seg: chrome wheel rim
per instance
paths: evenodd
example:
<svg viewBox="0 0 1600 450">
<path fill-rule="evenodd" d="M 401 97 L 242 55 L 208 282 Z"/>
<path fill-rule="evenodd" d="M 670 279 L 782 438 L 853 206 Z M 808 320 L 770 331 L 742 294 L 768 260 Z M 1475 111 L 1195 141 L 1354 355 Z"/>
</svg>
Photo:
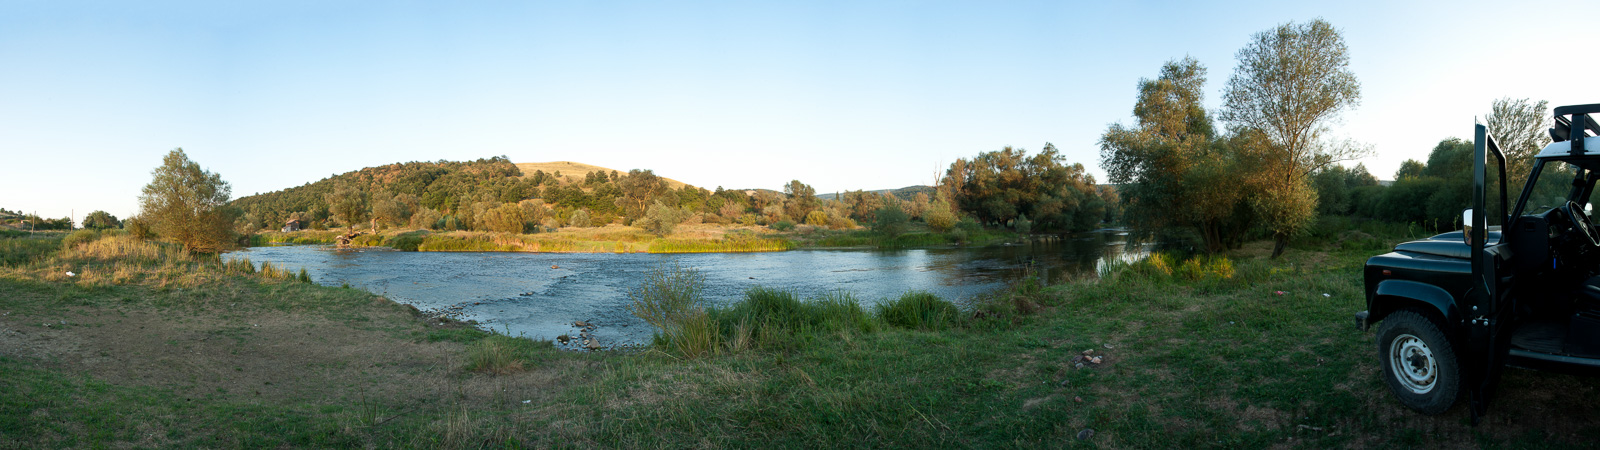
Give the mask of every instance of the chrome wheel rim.
<svg viewBox="0 0 1600 450">
<path fill-rule="evenodd" d="M 1391 341 L 1389 351 L 1390 365 L 1393 370 L 1393 375 L 1401 385 L 1414 394 L 1425 394 L 1430 392 L 1435 386 L 1437 379 L 1437 362 L 1426 343 L 1421 339 L 1413 335 L 1403 334 Z"/>
</svg>

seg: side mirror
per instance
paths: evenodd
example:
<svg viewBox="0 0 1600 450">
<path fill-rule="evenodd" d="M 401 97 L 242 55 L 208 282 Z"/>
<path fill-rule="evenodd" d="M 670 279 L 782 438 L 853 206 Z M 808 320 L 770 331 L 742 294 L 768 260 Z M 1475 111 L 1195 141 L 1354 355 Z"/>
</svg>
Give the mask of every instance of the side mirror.
<svg viewBox="0 0 1600 450">
<path fill-rule="evenodd" d="M 1462 221 L 1463 227 L 1463 240 L 1468 246 L 1472 245 L 1472 227 L 1474 211 L 1471 209 L 1467 209 L 1463 211 L 1463 217 Z"/>
</svg>

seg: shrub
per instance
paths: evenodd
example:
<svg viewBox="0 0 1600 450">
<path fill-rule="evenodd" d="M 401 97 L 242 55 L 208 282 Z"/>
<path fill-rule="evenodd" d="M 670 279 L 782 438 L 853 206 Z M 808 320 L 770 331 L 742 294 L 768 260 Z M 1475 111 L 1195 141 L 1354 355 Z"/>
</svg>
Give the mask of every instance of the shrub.
<svg viewBox="0 0 1600 450">
<path fill-rule="evenodd" d="M 634 225 L 658 236 L 663 236 L 671 233 L 675 227 L 683 221 L 685 214 L 668 206 L 657 200 L 646 212 L 645 216 L 635 220 Z"/>
<path fill-rule="evenodd" d="M 818 226 L 827 226 L 831 221 L 827 213 L 820 210 L 814 210 L 806 214 L 804 222 L 809 225 Z"/>
<path fill-rule="evenodd" d="M 131 217 L 123 221 L 124 229 L 131 235 L 137 239 L 143 240 L 147 240 L 154 237 L 154 232 L 142 218 L 136 217 Z"/>
<path fill-rule="evenodd" d="M 778 231 L 792 231 L 795 227 L 795 223 L 788 220 L 781 220 L 771 225 L 771 228 Z"/>
<path fill-rule="evenodd" d="M 702 296 L 705 277 L 697 271 L 674 264 L 670 266 L 661 266 L 646 274 L 645 279 L 639 286 L 629 291 L 627 310 L 632 314 L 657 328 L 656 341 L 685 357 L 696 357 L 708 355 L 715 350 L 716 341 L 714 327 L 706 313 L 705 302 Z"/>
<path fill-rule="evenodd" d="M 589 212 L 583 209 L 580 209 L 573 212 L 568 219 L 568 226 L 583 228 L 591 227 L 593 224 Z"/>
<path fill-rule="evenodd" d="M 838 229 L 853 229 L 857 227 L 857 223 L 852 219 L 844 215 L 830 212 L 828 225 L 830 229 L 840 230 Z"/>
<path fill-rule="evenodd" d="M 1016 233 L 1026 236 L 1031 233 L 1033 222 L 1024 215 L 1019 215 L 1013 222 L 1013 227 Z"/>
<path fill-rule="evenodd" d="M 61 242 L 61 248 L 66 249 L 71 249 L 80 245 L 98 240 L 101 236 L 100 231 L 93 229 L 81 229 L 73 232 L 64 237 Z"/>
<path fill-rule="evenodd" d="M 940 201 L 936 201 L 930 205 L 929 209 L 924 214 L 924 220 L 933 231 L 944 233 L 950 231 L 956 225 L 957 221 L 955 214 L 951 211 L 946 203 Z"/>
<path fill-rule="evenodd" d="M 876 233 L 886 242 L 894 239 L 905 232 L 909 222 L 909 216 L 896 204 L 892 204 L 876 211 L 872 229 Z"/>
<path fill-rule="evenodd" d="M 397 250 L 408 251 L 417 251 L 419 247 L 428 235 L 426 231 L 419 231 L 417 232 L 410 232 L 391 237 L 386 240 L 385 245 Z"/>
<path fill-rule="evenodd" d="M 958 308 L 953 304 L 927 292 L 914 291 L 907 293 L 896 299 L 878 306 L 877 313 L 885 323 L 903 328 L 923 330 L 937 330 L 947 328 L 955 324 L 959 314 Z"/>
</svg>

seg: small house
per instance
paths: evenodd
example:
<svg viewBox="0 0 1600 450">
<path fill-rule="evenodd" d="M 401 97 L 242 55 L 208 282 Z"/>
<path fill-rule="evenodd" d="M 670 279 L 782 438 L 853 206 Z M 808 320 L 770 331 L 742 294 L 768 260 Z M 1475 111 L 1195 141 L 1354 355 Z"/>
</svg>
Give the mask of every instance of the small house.
<svg viewBox="0 0 1600 450">
<path fill-rule="evenodd" d="M 282 229 L 283 232 L 300 231 L 303 227 L 303 223 L 299 220 L 289 220 Z"/>
</svg>

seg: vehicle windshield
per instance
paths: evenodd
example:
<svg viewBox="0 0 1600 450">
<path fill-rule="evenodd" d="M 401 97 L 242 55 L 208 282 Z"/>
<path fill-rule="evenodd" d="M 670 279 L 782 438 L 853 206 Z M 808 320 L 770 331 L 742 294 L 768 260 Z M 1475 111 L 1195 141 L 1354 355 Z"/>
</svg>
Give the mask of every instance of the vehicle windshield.
<svg viewBox="0 0 1600 450">
<path fill-rule="evenodd" d="M 1538 177 L 1535 183 L 1531 186 L 1531 192 L 1522 214 L 1527 215 L 1538 215 L 1565 205 L 1572 186 L 1572 181 L 1580 169 L 1574 166 L 1558 161 L 1552 161 L 1544 165 L 1542 171 L 1533 175 Z"/>
</svg>

